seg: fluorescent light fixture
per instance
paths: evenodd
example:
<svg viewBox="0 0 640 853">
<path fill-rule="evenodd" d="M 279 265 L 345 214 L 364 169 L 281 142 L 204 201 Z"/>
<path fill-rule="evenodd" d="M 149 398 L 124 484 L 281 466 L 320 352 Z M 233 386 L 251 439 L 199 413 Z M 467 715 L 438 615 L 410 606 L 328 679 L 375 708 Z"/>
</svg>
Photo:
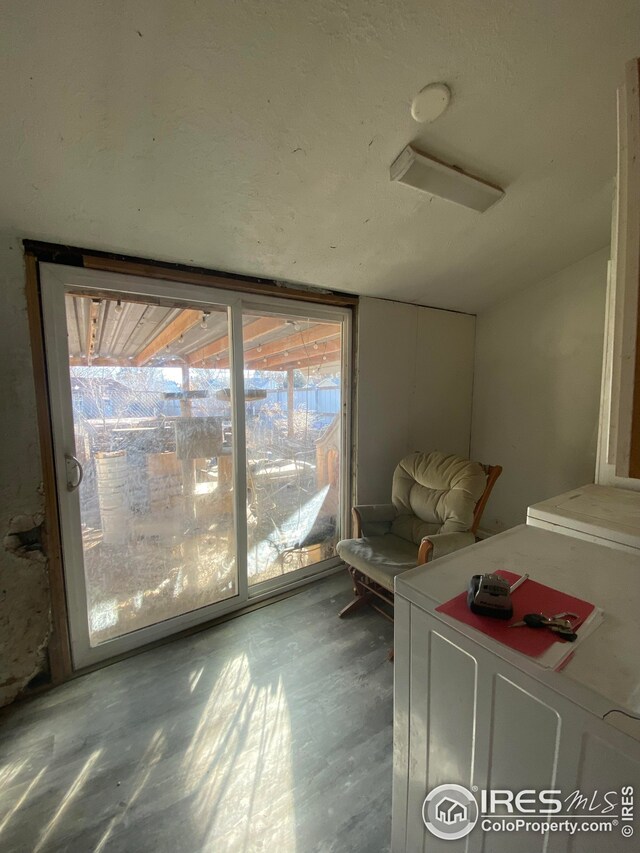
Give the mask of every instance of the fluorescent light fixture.
<svg viewBox="0 0 640 853">
<path fill-rule="evenodd" d="M 483 213 L 504 195 L 504 190 L 465 172 L 457 167 L 451 166 L 408 145 L 390 166 L 390 177 L 392 181 L 398 181 L 422 191 Z"/>
</svg>

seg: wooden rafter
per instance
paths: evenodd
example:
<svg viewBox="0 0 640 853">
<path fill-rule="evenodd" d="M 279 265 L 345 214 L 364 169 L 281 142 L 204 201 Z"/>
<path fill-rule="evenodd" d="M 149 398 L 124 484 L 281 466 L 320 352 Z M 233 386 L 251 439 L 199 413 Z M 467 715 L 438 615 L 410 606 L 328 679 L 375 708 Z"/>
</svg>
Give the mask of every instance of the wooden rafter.
<svg viewBox="0 0 640 853">
<path fill-rule="evenodd" d="M 245 350 L 245 368 L 258 370 L 287 370 L 339 361 L 341 346 L 339 324 L 318 324 L 307 329 L 264 344 Z M 69 360 L 70 366 L 84 366 L 88 365 L 109 367 L 132 366 L 141 366 L 201 320 L 201 311 L 185 309 L 134 358 L 100 356 L 96 358 L 93 354 L 99 319 L 100 301 L 91 301 L 89 331 L 87 342 L 91 355 L 72 356 Z M 208 368 L 228 369 L 230 365 L 228 352 L 229 342 L 227 334 L 186 355 L 186 365 Z M 244 344 L 255 341 L 272 331 L 283 328 L 286 321 L 280 318 L 260 317 L 246 324 L 243 329 Z"/>
<path fill-rule="evenodd" d="M 108 357 L 93 357 L 89 365 L 95 367 L 101 366 L 108 367 L 131 367 L 133 362 L 126 358 Z M 86 356 L 82 356 L 71 356 L 69 359 L 69 366 L 89 366 Z"/>
<path fill-rule="evenodd" d="M 204 363 L 209 359 L 228 350 L 229 342 L 228 335 L 225 335 L 186 355 L 186 360 L 189 365 L 203 367 L 208 366 Z"/>
<path fill-rule="evenodd" d="M 341 344 L 340 340 L 330 340 L 320 346 L 318 350 L 313 350 L 310 354 L 307 348 L 302 347 L 294 349 L 269 357 L 261 357 L 245 364 L 246 369 L 258 370 L 285 369 L 289 367 L 297 368 L 299 362 L 303 365 L 308 363 L 319 364 L 327 360 L 340 361 Z"/>
<path fill-rule="evenodd" d="M 227 351 L 229 345 L 228 336 L 225 335 L 194 351 L 186 356 L 187 361 L 190 365 L 207 366 L 202 363 L 215 356 Z M 247 324 L 243 328 L 243 342 L 252 341 L 284 325 L 285 321 L 279 318 L 261 317 Z"/>
<path fill-rule="evenodd" d="M 97 337 L 99 312 L 100 312 L 100 300 L 96 299 L 92 299 L 89 304 L 89 314 L 86 339 L 85 345 L 86 361 L 88 365 L 92 364 Z"/>
<path fill-rule="evenodd" d="M 136 355 L 132 362 L 133 366 L 139 367 L 143 365 L 168 346 L 177 340 L 202 320 L 202 312 L 194 309 L 183 309 L 176 318 L 172 321 L 157 335 L 153 339 L 141 352 Z"/>
<path fill-rule="evenodd" d="M 269 368 L 264 368 L 276 371 L 284 371 L 290 369 L 297 370 L 295 369 L 304 370 L 310 367 L 319 366 L 326 366 L 339 364 L 341 359 L 341 354 L 337 352 L 325 354 L 320 354 L 302 358 Z"/>
<path fill-rule="evenodd" d="M 311 327 L 303 332 L 298 332 L 268 343 L 245 350 L 244 355 L 245 364 L 271 356 L 277 356 L 287 351 L 310 346 L 320 341 L 337 338 L 340 334 L 340 326 L 336 324 L 321 324 Z M 229 368 L 229 361 L 226 357 L 217 362 L 217 367 L 224 368 Z"/>
<path fill-rule="evenodd" d="M 316 342 L 337 337 L 340 333 L 340 326 L 336 324 L 318 324 L 302 332 L 297 332 L 264 345 L 245 350 L 245 363 L 257 358 L 278 354 L 294 348 L 307 346 Z"/>
</svg>

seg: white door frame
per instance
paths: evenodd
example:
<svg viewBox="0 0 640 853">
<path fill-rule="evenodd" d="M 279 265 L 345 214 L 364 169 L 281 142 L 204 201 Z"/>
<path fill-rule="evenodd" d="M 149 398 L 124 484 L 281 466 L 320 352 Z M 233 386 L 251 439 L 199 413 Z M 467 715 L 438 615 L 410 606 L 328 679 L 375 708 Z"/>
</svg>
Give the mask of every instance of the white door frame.
<svg viewBox="0 0 640 853">
<path fill-rule="evenodd" d="M 255 601 L 303 584 L 311 576 L 322 576 L 341 564 L 337 557 L 289 573 L 283 577 L 257 583 L 249 589 L 247 573 L 245 402 L 244 398 L 242 320 L 243 310 L 271 314 L 310 316 L 342 323 L 342 335 L 341 534 L 348 529 L 349 483 L 350 479 L 351 311 L 345 308 L 300 302 L 268 296 L 245 297 L 232 291 L 180 282 L 45 263 L 40 263 L 40 274 L 45 350 L 50 396 L 54 454 L 71 650 L 74 670 L 101 662 L 244 607 L 250 598 Z M 88 292 L 141 296 L 151 302 L 161 300 L 204 309 L 213 305 L 226 307 L 229 312 L 234 463 L 234 526 L 236 541 L 237 594 L 222 601 L 173 617 L 94 646 L 90 645 L 80 512 L 79 492 L 68 490 L 65 454 L 75 455 L 75 438 L 68 356 L 65 293 L 70 289 L 81 289 Z"/>
</svg>

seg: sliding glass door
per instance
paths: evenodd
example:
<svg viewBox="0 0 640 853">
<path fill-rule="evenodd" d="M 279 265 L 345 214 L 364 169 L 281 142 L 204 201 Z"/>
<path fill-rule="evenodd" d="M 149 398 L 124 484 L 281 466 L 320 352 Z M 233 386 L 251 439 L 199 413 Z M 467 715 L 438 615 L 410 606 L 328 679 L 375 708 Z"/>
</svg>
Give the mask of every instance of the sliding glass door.
<svg viewBox="0 0 640 853">
<path fill-rule="evenodd" d="M 75 449 L 75 460 L 69 460 L 72 477 L 83 471 L 83 487 L 78 489 L 90 640 L 92 645 L 238 595 L 238 577 L 232 495 L 233 445 L 229 396 L 219 400 L 220 379 L 204 368 L 195 369 L 179 355 L 182 347 L 208 348 L 212 340 L 229 340 L 228 309 L 208 304 L 206 312 L 106 297 L 98 299 L 71 291 L 65 294 Z"/>
<path fill-rule="evenodd" d="M 266 314 L 256 311 L 244 314 L 244 375 L 248 500 L 248 584 L 252 587 L 263 582 L 280 578 L 333 556 L 340 524 L 341 467 L 343 458 L 342 324 L 332 317 L 320 319 L 317 314 Z"/>
<path fill-rule="evenodd" d="M 341 309 L 299 305 L 266 298 L 246 300 L 222 290 L 44 264 L 42 268 L 42 296 L 67 599 L 74 666 L 83 667 L 245 605 L 249 599 L 295 583 L 334 564 L 334 547 L 344 525 L 348 387 L 345 382 L 349 314 Z"/>
</svg>

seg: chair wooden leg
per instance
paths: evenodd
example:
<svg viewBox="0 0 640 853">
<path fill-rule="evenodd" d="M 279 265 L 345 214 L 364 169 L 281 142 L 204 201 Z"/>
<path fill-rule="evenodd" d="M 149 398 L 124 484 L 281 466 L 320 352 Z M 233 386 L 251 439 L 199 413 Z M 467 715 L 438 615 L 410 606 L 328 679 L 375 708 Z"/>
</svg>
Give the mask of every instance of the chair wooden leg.
<svg viewBox="0 0 640 853">
<path fill-rule="evenodd" d="M 352 601 L 339 611 L 338 616 L 341 618 L 355 611 L 368 603 L 371 598 L 371 593 L 365 593 L 363 594 L 357 594 L 355 598 Z"/>
<path fill-rule="evenodd" d="M 351 577 L 352 581 L 353 592 L 354 596 L 358 596 L 362 594 L 367 591 L 362 588 L 357 579 L 357 573 L 355 569 L 347 564 L 347 569 Z"/>
<path fill-rule="evenodd" d="M 357 570 L 353 567 L 348 565 L 347 569 L 352 578 L 353 590 L 355 598 L 339 611 L 338 616 L 341 618 L 359 609 L 370 601 L 372 594 L 362 585 L 358 579 L 358 575 Z"/>
<path fill-rule="evenodd" d="M 361 573 L 352 566 L 346 565 L 352 579 L 355 598 L 339 611 L 338 616 L 342 618 L 359 609 L 367 604 L 387 619 L 393 622 L 393 593 L 382 587 Z M 388 655 L 389 660 L 393 660 L 393 648 Z"/>
</svg>

